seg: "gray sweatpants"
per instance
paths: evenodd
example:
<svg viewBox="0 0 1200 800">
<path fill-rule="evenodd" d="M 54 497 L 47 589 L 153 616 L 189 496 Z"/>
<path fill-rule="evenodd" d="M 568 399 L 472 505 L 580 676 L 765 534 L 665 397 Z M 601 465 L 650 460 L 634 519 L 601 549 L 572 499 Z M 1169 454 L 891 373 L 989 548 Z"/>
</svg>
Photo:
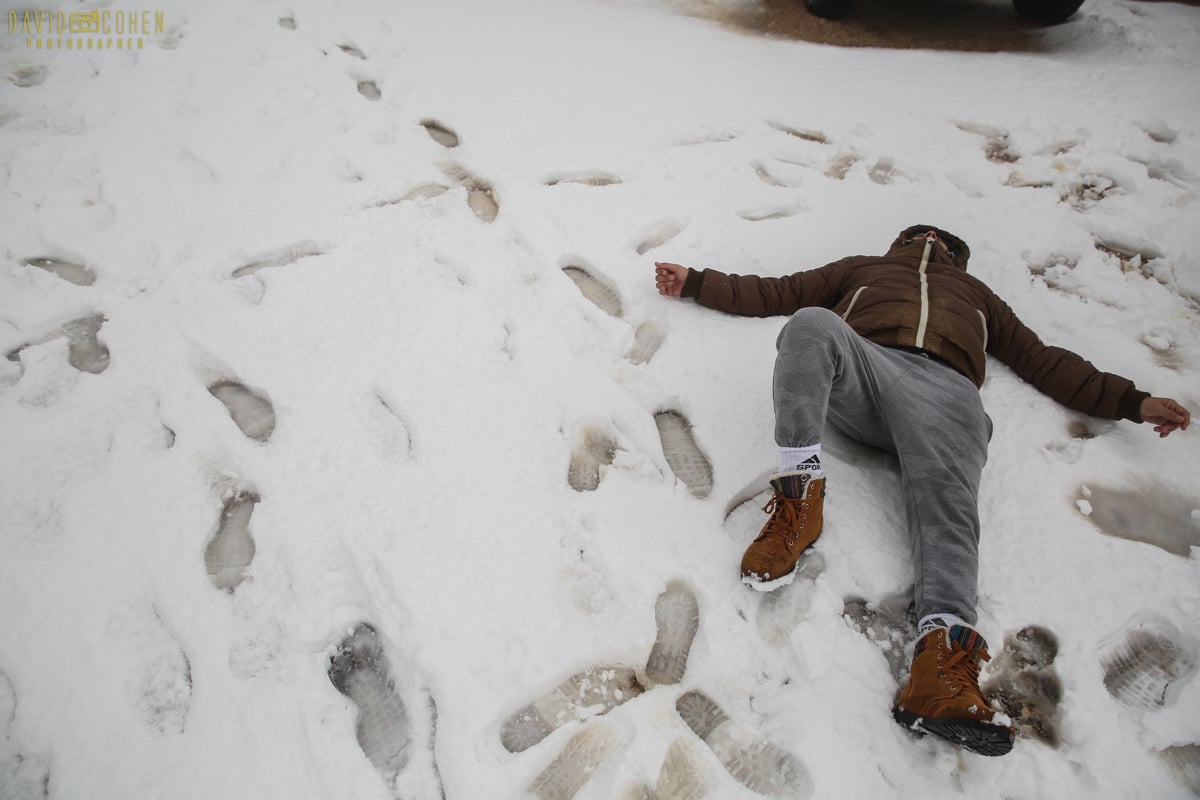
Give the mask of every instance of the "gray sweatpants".
<svg viewBox="0 0 1200 800">
<path fill-rule="evenodd" d="M 860 336 L 836 314 L 822 307 L 798 310 L 779 334 L 773 385 L 777 443 L 782 447 L 801 447 L 819 443 L 826 420 L 857 441 L 897 454 L 915 565 L 915 597 L 918 619 L 934 613 L 953 613 L 969 624 L 975 624 L 979 541 L 978 488 L 992 427 L 974 382 L 947 365 L 910 352 L 882 347 Z"/>
</svg>

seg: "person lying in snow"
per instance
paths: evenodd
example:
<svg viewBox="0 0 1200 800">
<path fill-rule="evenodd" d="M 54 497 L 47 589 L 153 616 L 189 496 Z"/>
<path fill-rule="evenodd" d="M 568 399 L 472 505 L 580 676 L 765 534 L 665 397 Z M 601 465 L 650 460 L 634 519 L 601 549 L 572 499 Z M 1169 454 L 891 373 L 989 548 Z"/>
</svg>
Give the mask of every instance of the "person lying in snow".
<svg viewBox="0 0 1200 800">
<path fill-rule="evenodd" d="M 763 591 L 790 582 L 802 552 L 821 535 L 825 489 L 820 440 L 826 420 L 854 439 L 897 454 L 916 569 L 914 593 L 919 626 L 909 680 L 897 699 L 892 714 L 901 725 L 935 734 L 984 755 L 1003 755 L 1012 748 L 1013 732 L 1004 717 L 996 718 L 977 685 L 981 662 L 990 659 L 985 641 L 975 629 L 979 531 L 978 488 L 993 427 L 978 394 L 985 375 L 985 353 L 996 357 L 1023 379 L 1066 407 L 1102 418 L 1150 422 L 1160 437 L 1189 426 L 1190 412 L 1175 401 L 1139 391 L 1129 379 L 1101 371 L 1072 351 L 1045 345 L 982 281 L 966 273 L 970 249 L 956 236 L 930 225 L 914 225 L 901 232 L 883 256 L 854 256 L 782 278 L 730 275 L 711 269 L 696 271 L 671 262 L 656 262 L 656 283 L 660 295 L 693 299 L 705 307 L 746 316 L 792 315 L 779 334 L 773 380 L 776 441 L 781 451 L 781 469 L 769 481 L 775 493 L 765 508 L 770 517 L 741 560 L 742 580 Z"/>
</svg>

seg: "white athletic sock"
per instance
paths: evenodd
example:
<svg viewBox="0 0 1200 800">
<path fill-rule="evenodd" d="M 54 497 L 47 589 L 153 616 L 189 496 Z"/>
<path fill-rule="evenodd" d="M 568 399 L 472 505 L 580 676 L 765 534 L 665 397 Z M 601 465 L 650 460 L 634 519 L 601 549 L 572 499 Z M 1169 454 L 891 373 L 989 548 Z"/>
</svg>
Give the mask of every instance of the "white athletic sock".
<svg viewBox="0 0 1200 800">
<path fill-rule="evenodd" d="M 824 476 L 824 472 L 820 462 L 821 445 L 819 443 L 805 447 L 780 447 L 781 465 L 780 472 L 804 472 L 809 474 L 814 478 L 820 478 Z"/>
<path fill-rule="evenodd" d="M 932 630 L 939 627 L 949 628 L 955 625 L 959 625 L 970 627 L 966 622 L 956 615 L 944 613 L 942 613 L 928 615 L 919 621 L 917 637 L 919 639 Z"/>
</svg>

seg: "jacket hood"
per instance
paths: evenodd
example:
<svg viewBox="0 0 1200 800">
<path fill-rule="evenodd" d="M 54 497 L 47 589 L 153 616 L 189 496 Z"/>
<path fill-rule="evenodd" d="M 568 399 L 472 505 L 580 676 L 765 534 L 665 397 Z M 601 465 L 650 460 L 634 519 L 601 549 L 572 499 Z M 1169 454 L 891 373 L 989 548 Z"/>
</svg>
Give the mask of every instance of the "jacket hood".
<svg viewBox="0 0 1200 800">
<path fill-rule="evenodd" d="M 968 245 L 958 237 L 951 233 L 932 225 L 912 225 L 901 231 L 888 249 L 888 253 L 910 244 L 912 236 L 931 230 L 935 231 L 940 239 L 948 245 L 951 252 L 951 259 L 954 265 L 965 272 L 967 268 L 970 252 Z"/>
</svg>

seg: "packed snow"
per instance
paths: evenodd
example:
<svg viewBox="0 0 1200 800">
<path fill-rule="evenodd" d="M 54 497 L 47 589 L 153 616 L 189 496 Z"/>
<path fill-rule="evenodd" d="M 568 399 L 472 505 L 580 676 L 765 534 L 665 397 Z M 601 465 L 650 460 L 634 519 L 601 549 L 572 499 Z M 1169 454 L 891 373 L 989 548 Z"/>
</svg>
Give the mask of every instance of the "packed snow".
<svg viewBox="0 0 1200 800">
<path fill-rule="evenodd" d="M 2 800 L 105 798 L 755 798 L 1171 798 L 1200 794 L 1200 494 L 1194 429 L 1159 440 L 1148 426 L 1091 419 L 1057 406 L 994 362 L 981 392 L 996 427 L 984 480 L 980 629 L 992 647 L 983 685 L 1020 729 L 1013 753 L 989 760 L 901 728 L 889 714 L 911 651 L 911 565 L 894 459 L 828 432 L 826 529 L 791 584 L 763 595 L 739 583 L 739 556 L 763 522 L 764 476 L 777 463 L 769 382 L 780 319 L 739 319 L 654 293 L 654 260 L 778 276 L 857 253 L 880 254 L 905 225 L 934 223 L 971 243 L 971 266 L 1044 338 L 1200 411 L 1200 9 L 1171 3 L 1089 0 L 1068 24 L 1032 32 L 1038 47 L 1020 54 L 848 49 L 757 36 L 719 24 L 721 3 L 618 0 L 267 2 L 160 3 L 140 47 L 38 49 L 10 27 L 0 40 L 0 778 Z M 43 13 L 126 10 L 126 4 L 26 2 Z"/>
</svg>

